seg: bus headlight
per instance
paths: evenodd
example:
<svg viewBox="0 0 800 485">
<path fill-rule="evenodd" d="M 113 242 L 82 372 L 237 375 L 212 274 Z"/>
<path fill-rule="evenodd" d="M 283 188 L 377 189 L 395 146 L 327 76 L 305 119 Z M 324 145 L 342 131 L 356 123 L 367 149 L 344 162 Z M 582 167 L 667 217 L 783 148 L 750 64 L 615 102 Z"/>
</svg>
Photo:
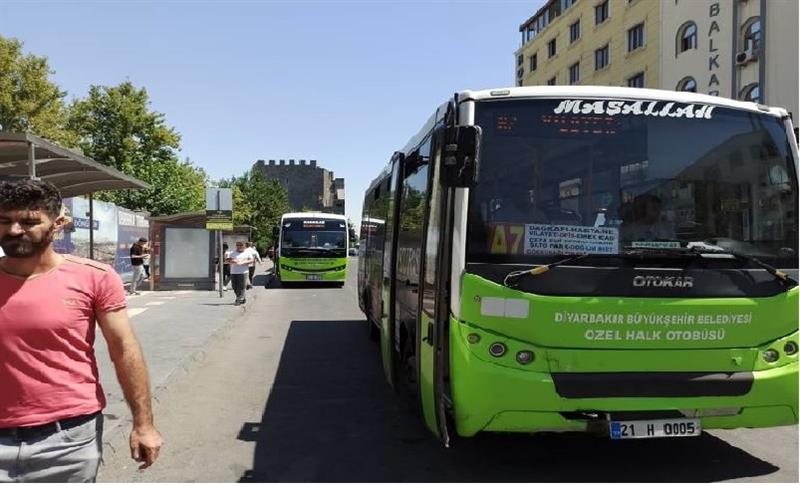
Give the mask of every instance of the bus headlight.
<svg viewBox="0 0 800 485">
<path fill-rule="evenodd" d="M 470 333 L 467 337 L 468 342 L 472 344 L 476 344 L 476 343 L 480 342 L 480 335 L 479 335 L 475 333 Z"/>
<path fill-rule="evenodd" d="M 793 355 L 798 352 L 798 344 L 792 341 L 787 341 L 784 347 L 784 352 L 788 355 Z"/>
<path fill-rule="evenodd" d="M 771 363 L 775 362 L 779 359 L 780 355 L 779 355 L 778 351 L 777 351 L 773 349 L 769 349 L 763 352 L 763 358 L 766 362 Z"/>
</svg>

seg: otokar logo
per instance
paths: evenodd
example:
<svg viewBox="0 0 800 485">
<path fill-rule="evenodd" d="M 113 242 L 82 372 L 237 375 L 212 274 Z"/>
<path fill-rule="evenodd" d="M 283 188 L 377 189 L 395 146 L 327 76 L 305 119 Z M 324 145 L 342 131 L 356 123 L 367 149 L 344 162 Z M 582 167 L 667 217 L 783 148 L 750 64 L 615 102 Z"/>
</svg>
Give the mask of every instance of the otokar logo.
<svg viewBox="0 0 800 485">
<path fill-rule="evenodd" d="M 683 276 L 674 277 L 672 276 L 636 276 L 633 280 L 633 287 L 640 287 L 671 288 L 693 288 L 693 277 Z"/>
</svg>

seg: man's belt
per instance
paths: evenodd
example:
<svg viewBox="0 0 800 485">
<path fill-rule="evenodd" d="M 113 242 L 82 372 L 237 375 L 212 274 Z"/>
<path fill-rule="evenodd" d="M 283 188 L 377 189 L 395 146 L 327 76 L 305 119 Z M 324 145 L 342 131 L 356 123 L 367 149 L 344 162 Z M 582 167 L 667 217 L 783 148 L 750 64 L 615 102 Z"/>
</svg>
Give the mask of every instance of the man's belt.
<svg viewBox="0 0 800 485">
<path fill-rule="evenodd" d="M 29 440 L 45 436 L 51 435 L 59 431 L 59 429 L 69 429 L 86 423 L 96 418 L 100 413 L 100 411 L 91 414 L 72 417 L 40 425 L 0 428 L 0 437 L 10 437 L 22 441 Z"/>
</svg>

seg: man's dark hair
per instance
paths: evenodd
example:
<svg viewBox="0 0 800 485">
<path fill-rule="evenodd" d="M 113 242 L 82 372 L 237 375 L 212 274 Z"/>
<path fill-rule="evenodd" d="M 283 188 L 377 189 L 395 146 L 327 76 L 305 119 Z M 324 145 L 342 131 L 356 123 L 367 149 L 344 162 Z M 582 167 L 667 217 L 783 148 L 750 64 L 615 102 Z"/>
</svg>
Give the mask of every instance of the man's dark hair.
<svg viewBox="0 0 800 485">
<path fill-rule="evenodd" d="M 62 198 L 58 189 L 51 183 L 45 181 L 28 179 L 22 179 L 14 181 L 0 181 L 0 210 L 6 211 L 17 210 L 41 210 L 54 220 L 61 214 L 62 204 Z"/>
</svg>

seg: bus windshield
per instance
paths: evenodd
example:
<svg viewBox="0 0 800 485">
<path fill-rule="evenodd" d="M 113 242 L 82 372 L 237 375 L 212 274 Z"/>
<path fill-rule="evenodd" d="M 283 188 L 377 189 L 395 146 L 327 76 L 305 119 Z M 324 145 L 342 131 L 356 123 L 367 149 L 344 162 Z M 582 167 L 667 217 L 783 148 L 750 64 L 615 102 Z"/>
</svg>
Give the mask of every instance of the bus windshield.
<svg viewBox="0 0 800 485">
<path fill-rule="evenodd" d="M 482 126 L 481 162 L 478 186 L 470 191 L 467 262 L 527 263 L 542 264 L 574 254 L 617 255 L 632 248 L 680 249 L 694 246 L 749 255 L 782 268 L 797 268 L 797 182 L 793 156 L 782 120 L 774 116 L 718 106 L 659 101 L 577 99 L 495 100 L 476 103 L 476 124 Z"/>
<path fill-rule="evenodd" d="M 283 255 L 293 257 L 346 257 L 347 228 L 345 221 L 324 219 L 288 219 L 283 219 L 282 228 L 281 250 Z"/>
</svg>

